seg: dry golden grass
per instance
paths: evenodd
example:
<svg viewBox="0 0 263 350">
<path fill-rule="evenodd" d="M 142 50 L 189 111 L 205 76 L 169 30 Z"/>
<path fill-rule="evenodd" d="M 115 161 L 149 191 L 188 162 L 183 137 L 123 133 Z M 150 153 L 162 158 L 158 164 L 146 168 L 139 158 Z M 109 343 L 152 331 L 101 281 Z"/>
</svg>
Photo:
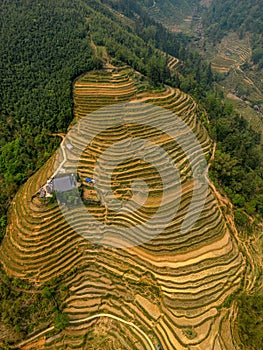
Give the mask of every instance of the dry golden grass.
<svg viewBox="0 0 263 350">
<path fill-rule="evenodd" d="M 153 134 L 146 137 L 154 136 L 160 146 L 169 147 L 170 154 L 181 166 L 180 171 L 185 175 L 182 186 L 182 199 L 176 216 L 162 234 L 151 241 L 137 247 L 126 249 L 119 249 L 99 246 L 88 241 L 74 232 L 65 220 L 56 204 L 39 207 L 30 202 L 30 198 L 52 173 L 52 159 L 31 178 L 20 190 L 15 198 L 10 211 L 10 221 L 0 254 L 5 269 L 10 275 L 28 279 L 37 283 L 42 283 L 60 275 L 65 275 L 65 282 L 70 289 L 70 294 L 64 311 L 69 315 L 71 323 L 64 331 L 56 335 L 46 335 L 45 348 L 50 349 L 132 349 L 151 349 L 151 345 L 161 344 L 164 350 L 198 350 L 229 350 L 224 335 L 229 324 L 221 321 L 226 312 L 220 309 L 225 299 L 232 293 L 239 288 L 244 269 L 244 257 L 239 250 L 231 231 L 224 218 L 219 204 L 213 190 L 210 188 L 202 213 L 193 229 L 184 235 L 180 234 L 180 228 L 191 199 L 193 188 L 190 166 L 183 162 L 184 156 L 179 148 L 165 137 L 158 135 L 155 130 L 150 130 Z M 158 93 L 140 92 L 132 71 L 127 69 L 116 69 L 101 73 L 89 73 L 77 81 L 74 90 L 75 112 L 77 120 L 100 107 L 114 103 L 133 100 L 147 102 L 164 107 L 179 115 L 195 133 L 206 154 L 211 150 L 211 143 L 206 131 L 196 117 L 196 104 L 189 96 L 178 90 L 166 87 L 165 91 Z M 134 161 L 128 165 L 125 175 L 117 167 L 115 176 L 119 186 L 126 194 L 128 185 L 124 175 L 133 177 L 137 173 L 151 183 L 160 183 L 159 175 L 144 163 L 142 167 Z M 92 147 L 86 150 L 81 161 L 81 176 L 91 176 L 99 148 L 103 149 L 110 134 L 106 134 L 103 138 L 96 138 Z M 108 212 L 104 206 L 92 206 L 93 213 L 99 220 L 113 222 L 127 221 L 131 224 L 136 217 L 129 214 L 120 218 Z M 147 209 L 140 209 L 137 214 L 138 220 L 142 220 L 143 214 L 147 219 L 150 212 L 146 211 L 159 205 L 159 193 L 153 185 Z M 105 313 L 120 319 L 119 320 L 102 317 L 88 321 L 80 321 L 91 316 Z M 77 142 L 72 135 L 72 142 L 77 148 Z M 142 136 L 143 130 L 138 128 L 138 136 Z M 73 269 L 77 270 L 75 274 L 67 275 Z M 121 134 L 122 130 L 116 128 L 115 133 Z M 38 347 L 32 343 L 32 349 Z M 83 218 L 79 216 L 80 225 Z M 117 195 L 122 196 L 120 189 Z M 150 344 L 145 336 L 150 338 Z"/>
</svg>

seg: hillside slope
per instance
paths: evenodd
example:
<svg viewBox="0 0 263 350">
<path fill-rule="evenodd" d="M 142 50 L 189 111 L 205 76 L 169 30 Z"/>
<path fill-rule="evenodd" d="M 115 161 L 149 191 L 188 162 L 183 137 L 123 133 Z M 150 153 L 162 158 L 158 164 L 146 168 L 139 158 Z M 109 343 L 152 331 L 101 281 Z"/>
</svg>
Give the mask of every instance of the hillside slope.
<svg viewBox="0 0 263 350">
<path fill-rule="evenodd" d="M 54 157 L 37 172 L 19 191 L 14 200 L 10 214 L 10 222 L 0 253 L 5 270 L 12 276 L 28 279 L 37 285 L 63 274 L 64 280 L 69 289 L 69 295 L 62 311 L 69 316 L 69 325 L 61 332 L 50 333 L 54 328 L 31 340 L 31 349 L 45 348 L 50 349 L 66 347 L 70 349 L 154 349 L 159 346 L 165 350 L 201 349 L 226 350 L 236 349 L 232 340 L 229 309 L 222 307 L 226 298 L 239 288 L 245 267 L 245 257 L 239 250 L 231 228 L 224 218 L 219 203 L 210 187 L 202 212 L 193 229 L 182 236 L 180 229 L 193 195 L 193 174 L 183 150 L 156 129 L 143 129 L 124 124 L 95 138 L 82 155 L 78 169 L 80 178 L 93 177 L 95 162 L 108 144 L 124 138 L 127 132 L 135 137 L 142 137 L 159 143 L 177 164 L 182 180 L 182 196 L 177 214 L 167 228 L 157 237 L 141 246 L 119 249 L 94 244 L 76 233 L 64 218 L 56 202 L 44 205 L 40 200 L 32 200 L 32 195 L 44 184 L 54 171 Z M 193 130 L 206 154 L 211 150 L 211 141 L 197 117 L 197 107 L 193 99 L 179 90 L 167 87 L 159 92 L 147 91 L 147 87 L 140 76 L 129 68 L 119 68 L 90 73 L 77 80 L 74 87 L 75 115 L 78 120 L 87 119 L 88 125 L 82 130 L 96 130 L 96 125 L 88 117 L 88 113 L 98 110 L 97 116 L 105 119 L 105 114 L 100 114 L 99 108 L 119 102 L 137 101 L 163 107 L 177 114 Z M 160 202 L 160 178 L 149 163 L 140 165 L 135 159 L 127 162 L 125 172 L 121 164 L 113 171 L 117 181 L 115 192 L 120 198 L 125 197 L 130 185 L 127 179 L 140 178 L 147 182 L 149 189 L 149 201 L 136 213 L 116 214 L 108 212 L 104 204 L 95 203 L 88 209 L 97 220 L 124 226 L 137 220 L 148 220 Z M 74 155 L 81 142 L 73 131 L 69 136 L 73 151 L 67 150 L 68 158 L 74 160 Z M 81 226 L 84 219 L 82 211 L 77 210 L 74 220 Z M 158 121 L 158 115 L 152 113 L 147 109 L 146 119 Z M 115 118 L 114 113 L 107 112 L 106 119 Z M 96 197 L 94 190 L 90 188 L 90 198 Z M 103 172 L 96 175 L 103 180 Z M 195 210 L 201 205 L 199 201 L 195 205 Z M 194 144 L 187 144 L 190 151 Z M 174 120 L 169 120 L 172 129 Z"/>
<path fill-rule="evenodd" d="M 119 11 L 125 13 L 130 16 L 136 13 L 144 11 L 148 13 L 150 17 L 154 18 L 156 21 L 160 22 L 165 26 L 171 27 L 175 27 L 181 24 L 194 14 L 195 8 L 199 3 L 199 0 L 184 1 L 174 0 L 162 0 L 164 1 L 156 0 L 145 0 L 141 1 L 135 0 L 131 1 L 117 0 L 102 0 L 107 3 L 108 3 Z"/>
<path fill-rule="evenodd" d="M 257 225 L 263 214 L 262 153 L 259 144 L 259 124 L 253 122 L 254 133 L 219 95 L 211 68 L 195 50 L 189 36 L 168 31 L 160 24 L 170 18 L 169 26 L 184 20 L 181 27 L 192 33 L 190 16 L 194 15 L 199 34 L 200 17 L 194 1 L 81 0 L 41 1 L 3 0 L 0 5 L 1 21 L 0 45 L 3 56 L 1 61 L 0 156 L 0 237 L 1 242 L 8 221 L 6 236 L 0 249 L 0 335 L 0 347 L 36 348 L 125 349 L 239 349 L 234 339 L 256 349 L 262 337 L 258 320 L 262 318 L 258 307 L 262 301 L 261 266 L 262 226 Z M 139 246 L 122 249 L 101 245 L 76 233 L 73 228 L 85 228 L 87 211 L 74 209 L 75 196 L 69 198 L 73 204 L 74 225 L 69 225 L 55 199 L 49 202 L 39 198 L 39 191 L 56 169 L 54 152 L 60 141 L 63 137 L 59 160 L 62 172 L 63 158 L 76 162 L 76 152 L 83 151 L 78 171 L 82 183 L 80 190 L 93 223 L 105 224 L 109 230 L 117 225 L 121 237 L 126 228 L 142 227 L 130 241 L 155 233 L 165 220 L 175 204 L 179 204 L 177 214 L 162 234 Z M 230 32 L 222 41 L 221 49 L 209 46 L 209 58 L 213 57 L 212 66 L 229 74 L 230 89 L 252 89 L 251 102 L 255 114 L 260 118 L 260 67 L 261 51 L 254 51 L 261 35 L 244 33 L 241 42 L 237 33 Z M 207 198 L 203 208 L 199 200 L 205 192 L 192 181 L 193 172 L 185 153 L 196 154 L 195 144 L 186 136 L 183 149 L 166 134 L 159 131 L 160 123 L 158 105 L 180 116 L 194 133 L 202 147 L 210 165 L 211 176 L 234 203 L 235 222 L 239 224 L 240 233 L 235 228 L 231 202 L 219 193 L 210 180 Z M 110 193 L 104 171 L 112 169 L 115 149 L 109 148 L 117 139 L 123 147 L 117 147 L 118 156 L 125 157 L 125 137 L 133 138 L 144 137 L 150 145 L 152 141 L 170 155 L 171 162 L 166 163 L 162 152 L 155 155 L 147 150 L 145 158 L 125 160 L 114 168 Z M 74 125 L 81 125 L 88 135 L 94 134 L 98 127 L 117 120 L 112 108 L 120 104 L 128 110 L 120 125 L 97 135 L 89 146 L 84 149 L 79 132 L 74 132 Z M 175 161 L 181 181 L 182 198 L 179 203 L 178 179 L 166 170 L 166 165 Z M 141 115 L 140 108 L 145 112 L 145 121 L 151 121 L 156 127 L 134 126 L 131 117 Z M 106 196 L 110 200 L 119 199 L 126 210 L 116 215 L 105 201 Z M 182 226 L 202 209 L 202 213 L 195 226 L 185 234 L 181 233 Z M 164 199 L 167 207 L 153 227 L 146 223 L 155 215 Z M 174 197 L 165 192 L 160 173 L 168 182 L 168 189 L 173 191 Z M 235 99 L 247 113 L 248 105 L 232 92 Z M 177 136 L 172 117 L 163 119 Z M 95 176 L 97 185 L 93 188 L 85 183 Z M 203 125 L 207 127 L 215 141 L 214 148 Z M 99 156 L 103 166 L 93 169 Z M 233 326 L 238 319 L 239 338 Z M 107 107 L 106 117 L 101 114 L 101 107 Z M 75 116 L 66 138 L 64 133 Z M 200 173 L 206 176 L 208 169 L 203 167 Z M 210 1 L 201 1 L 201 5 L 212 5 Z M 259 291 L 256 296 L 250 296 L 253 290 Z M 147 187 L 150 195 L 144 198 Z M 14 193 L 23 184 L 15 198 Z"/>
<path fill-rule="evenodd" d="M 22 183 L 31 175 L 47 160 L 57 147 L 59 140 L 49 137 L 52 133 L 65 131 L 73 118 L 72 85 L 75 78 L 85 72 L 94 69 L 101 68 L 108 58 L 103 55 L 105 45 L 111 57 L 117 62 L 125 62 L 141 72 L 150 75 L 156 81 L 163 81 L 167 73 L 165 57 L 154 47 L 153 43 L 141 38 L 139 33 L 135 33 L 133 22 L 99 1 L 86 1 L 76 0 L 73 4 L 70 0 L 55 1 L 45 0 L 37 3 L 33 0 L 26 1 L 14 0 L 3 0 L 0 5 L 1 21 L 0 42 L 1 54 L 0 127 L 0 240 L 4 233 L 6 218 L 6 211 L 12 197 Z M 152 60 L 158 63 L 152 75 L 150 63 Z M 92 41 L 98 46 L 98 50 L 93 50 Z"/>
</svg>

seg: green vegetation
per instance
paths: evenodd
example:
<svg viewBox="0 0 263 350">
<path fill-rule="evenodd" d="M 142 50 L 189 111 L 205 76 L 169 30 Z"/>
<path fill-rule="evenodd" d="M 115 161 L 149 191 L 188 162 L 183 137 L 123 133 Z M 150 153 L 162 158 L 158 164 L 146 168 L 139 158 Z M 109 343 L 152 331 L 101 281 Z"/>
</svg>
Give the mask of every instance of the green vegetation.
<svg viewBox="0 0 263 350">
<path fill-rule="evenodd" d="M 59 312 L 61 311 L 56 311 L 55 316 L 54 323 L 55 329 L 58 333 L 59 332 L 66 328 L 69 324 L 69 318 L 67 314 L 65 313 Z"/>
<path fill-rule="evenodd" d="M 223 102 L 212 93 L 207 95 L 203 102 L 211 119 L 211 135 L 217 140 L 217 151 L 212 166 L 211 173 L 212 179 L 216 181 L 228 195 L 236 207 L 244 209 L 249 215 L 257 214 L 262 217 L 263 215 L 263 180 L 262 175 L 263 167 L 262 146 L 260 143 L 260 134 L 258 134 L 249 127 L 246 120 L 234 112 L 232 105 Z M 244 215 L 241 219 L 241 213 L 239 210 L 236 214 L 236 224 L 244 224 Z"/>
<path fill-rule="evenodd" d="M 205 26 L 207 30 L 209 38 L 214 42 L 220 41 L 225 34 L 231 30 L 238 32 L 241 38 L 247 32 L 251 33 L 253 48 L 253 57 L 254 63 L 259 64 L 259 67 L 263 68 L 263 59 L 261 54 L 263 49 L 262 45 L 263 41 L 263 13 L 262 4 L 260 1 L 248 0 L 227 0 L 223 2 L 213 0 L 210 7 L 206 11 L 205 15 L 203 17 Z"/>
<path fill-rule="evenodd" d="M 108 3 L 119 12 L 124 13 L 129 17 L 133 16 L 135 12 L 136 13 L 144 11 L 157 21 L 162 23 L 168 25 L 180 24 L 187 16 L 191 16 L 193 14 L 194 8 L 198 4 L 199 0 L 155 0 L 157 1 L 151 0 L 112 0 L 105 1 Z"/>
<path fill-rule="evenodd" d="M 9 345 L 22 338 L 26 335 L 42 328 L 46 328 L 49 326 L 54 324 L 56 329 L 61 330 L 67 326 L 68 322 L 68 318 L 62 311 L 63 307 L 63 303 L 68 293 L 67 289 L 60 280 L 53 280 L 39 288 L 29 284 L 24 281 L 17 279 L 11 279 L 1 271 L 0 282 L 0 297 L 1 301 L 0 306 L 0 320 L 2 328 L 10 335 L 7 338 Z"/>
<path fill-rule="evenodd" d="M 60 130 L 65 130 L 72 118 L 72 111 L 73 103 L 71 93 L 71 83 L 74 78 L 84 71 L 93 68 L 92 55 L 88 37 L 88 26 L 86 22 L 83 8 L 67 1 L 44 1 L 40 2 L 15 0 L 17 1 L 3 1 L 0 6 L 1 18 L 1 32 L 0 36 L 1 58 L 1 84 L 0 97 L 1 101 L 0 118 L 0 214 L 4 219 L 6 210 L 11 199 L 18 187 L 38 168 L 47 160 L 59 144 L 59 139 L 52 137 L 49 133 Z M 1 219 L 1 228 L 5 220 Z"/>
<path fill-rule="evenodd" d="M 195 339 L 197 335 L 196 331 L 192 328 L 185 328 L 183 331 L 183 332 L 187 338 L 193 340 L 191 339 Z"/>
<path fill-rule="evenodd" d="M 263 160 L 259 134 L 252 130 L 244 119 L 236 114 L 230 104 L 223 102 L 223 98 L 214 88 L 214 82 L 218 78 L 212 74 L 211 65 L 204 61 L 197 51 L 187 46 L 192 41 L 187 36 L 168 32 L 160 23 L 156 23 L 152 18 L 157 18 L 155 11 L 147 15 L 148 8 L 153 6 L 153 1 L 112 0 L 92 1 L 45 0 L 40 2 L 15 0 L 3 0 L 0 6 L 1 24 L 0 45 L 1 49 L 0 132 L 0 241 L 4 235 L 7 222 L 7 209 L 16 191 L 52 154 L 60 142 L 59 137 L 51 137 L 52 133 L 66 130 L 73 118 L 72 84 L 75 78 L 86 71 L 102 68 L 107 61 L 106 53 L 114 65 L 128 64 L 148 77 L 152 85 L 161 89 L 165 82 L 192 95 L 207 112 L 211 123 L 206 125 L 217 144 L 217 149 L 211 170 L 211 177 L 230 198 L 235 206 L 235 220 L 238 226 L 250 231 L 248 214 L 259 218 L 263 217 Z M 57 279 L 38 289 L 19 280 L 12 280 L 3 274 L 0 284 L 0 304 L 1 322 L 10 333 L 23 337 L 39 328 L 54 324 L 58 333 L 68 325 L 69 319 L 62 311 L 67 289 Z M 259 2 L 228 0 L 223 3 L 213 1 L 204 22 L 211 40 L 215 42 L 230 30 L 238 30 L 241 37 L 247 30 L 252 33 L 253 61 L 259 69 L 263 67 L 262 28 L 262 9 Z M 263 304 L 261 295 L 249 296 L 244 294 L 238 300 L 240 312 L 238 318 L 241 339 L 248 349 L 258 349 L 257 344 L 262 344 L 262 326 L 259 321 L 262 317 Z M 164 16 L 178 5 L 178 1 L 156 1 Z M 181 62 L 173 76 L 167 67 L 168 54 L 178 57 Z M 186 329 L 185 334 L 190 340 L 196 336 L 194 329 Z M 184 14 L 189 15 L 191 11 L 184 8 Z M 245 62 L 243 69 L 247 69 L 249 63 Z M 99 48 L 95 52 L 92 42 Z M 87 201 L 89 205 L 98 203 Z"/>
<path fill-rule="evenodd" d="M 252 108 L 256 105 L 262 106 L 258 88 L 261 84 L 259 80 L 255 80 L 255 86 L 251 81 L 257 73 L 261 77 L 262 59 L 262 30 L 263 26 L 262 7 L 260 3 L 251 0 L 247 1 L 228 0 L 223 2 L 213 1 L 209 7 L 203 10 L 203 22 L 208 39 L 221 48 L 220 54 L 213 63 L 216 67 L 226 67 L 227 60 L 233 63 L 236 59 L 245 62 L 242 66 L 246 73 L 236 69 L 230 70 L 223 83 L 218 81 L 225 86 L 225 91 L 234 90 L 236 95 L 242 98 L 236 104 L 249 123 L 234 111 L 232 105 L 227 102 L 223 102 L 223 95 L 217 91 L 215 93 L 209 92 L 203 100 L 204 106 L 208 113 L 211 120 L 211 135 L 217 142 L 217 150 L 211 171 L 211 176 L 229 196 L 235 207 L 235 221 L 240 228 L 251 231 L 248 217 L 243 211 L 252 216 L 257 215 L 262 219 L 263 211 L 263 167 L 262 148 L 260 144 L 261 130 L 260 115 L 255 119 L 253 114 L 249 118 L 247 110 L 249 109 L 242 99 L 250 102 Z M 255 66 L 251 69 L 250 48 L 252 42 L 252 59 Z M 236 41 L 237 35 L 230 31 L 238 32 L 239 38 L 243 38 L 242 43 Z M 241 102 L 246 106 L 240 109 Z M 257 128 L 254 126 L 258 120 Z M 253 121 L 248 120 L 253 117 Z M 223 63 L 218 61 L 222 59 Z"/>
<path fill-rule="evenodd" d="M 263 350 L 263 322 L 262 324 L 263 316 L 263 295 L 260 294 L 249 295 L 245 293 L 238 298 L 238 303 L 239 311 L 237 320 L 238 324 L 240 338 L 246 350 Z"/>
</svg>

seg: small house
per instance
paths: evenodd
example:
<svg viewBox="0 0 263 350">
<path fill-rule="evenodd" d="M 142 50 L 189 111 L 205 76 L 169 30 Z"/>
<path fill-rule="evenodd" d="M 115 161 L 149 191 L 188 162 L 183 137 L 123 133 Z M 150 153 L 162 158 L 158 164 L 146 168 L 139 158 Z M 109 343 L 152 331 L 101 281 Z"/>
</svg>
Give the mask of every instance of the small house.
<svg viewBox="0 0 263 350">
<path fill-rule="evenodd" d="M 59 177 L 55 177 L 52 182 L 53 184 L 54 191 L 61 192 L 67 192 L 77 188 L 77 180 L 75 175 L 73 174 L 69 174 L 71 175 L 67 175 Z"/>
</svg>

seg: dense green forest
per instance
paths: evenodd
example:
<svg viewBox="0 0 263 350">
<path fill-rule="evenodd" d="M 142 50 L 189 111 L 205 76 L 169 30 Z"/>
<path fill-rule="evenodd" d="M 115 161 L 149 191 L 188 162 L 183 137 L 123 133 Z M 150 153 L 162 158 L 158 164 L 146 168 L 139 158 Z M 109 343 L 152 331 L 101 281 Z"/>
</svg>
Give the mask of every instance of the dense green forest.
<svg viewBox="0 0 263 350">
<path fill-rule="evenodd" d="M 239 335 L 241 339 L 244 346 L 244 349 L 249 350 L 263 350 L 263 333 L 262 329 L 263 311 L 263 297 L 262 293 L 257 293 L 253 295 L 248 295 L 247 293 L 243 293 L 238 297 L 237 301 L 239 309 L 240 310 L 238 316 L 237 320 L 239 325 Z"/>
<path fill-rule="evenodd" d="M 232 30 L 238 31 L 242 35 L 246 31 L 256 34 L 262 34 L 263 30 L 263 16 L 262 1 L 256 0 L 227 0 L 223 2 L 215 0 L 212 0 L 212 2 L 208 9 L 206 18 L 204 18 L 205 22 L 210 25 L 211 36 L 215 40 L 227 31 Z"/>
<path fill-rule="evenodd" d="M 228 103 L 222 103 L 215 93 L 211 93 L 206 95 L 203 101 L 212 123 L 210 130 L 210 134 L 217 142 L 217 149 L 210 174 L 212 178 L 230 198 L 235 206 L 235 215 L 236 223 L 241 229 L 251 233 L 252 228 L 247 217 L 243 212 L 244 210 L 248 215 L 253 215 L 257 214 L 259 218 L 263 216 L 263 159 L 262 146 L 260 142 L 260 133 L 257 133 L 250 128 L 247 121 L 235 112 L 232 105 Z"/>
<path fill-rule="evenodd" d="M 53 133 L 66 130 L 73 118 L 72 85 L 76 77 L 89 70 L 103 68 L 103 58 L 92 50 L 90 42 L 91 36 L 96 46 L 105 46 L 113 64 L 118 65 L 128 64 L 148 77 L 153 85 L 169 84 L 178 87 L 193 96 L 200 105 L 200 119 L 206 110 L 211 123 L 206 125 L 212 138 L 217 141 L 217 150 L 211 173 L 212 178 L 231 199 L 235 206 L 235 217 L 237 225 L 249 231 L 248 219 L 244 212 L 259 218 L 263 217 L 263 168 L 262 149 L 260 145 L 260 135 L 251 130 L 246 121 L 235 113 L 232 106 L 223 101 L 223 97 L 214 87 L 214 81 L 218 78 L 212 74 L 210 63 L 204 61 L 195 49 L 191 47 L 191 39 L 185 35 L 168 32 L 163 26 L 148 15 L 148 8 L 153 6 L 153 1 L 117 0 L 77 0 L 73 3 L 68 0 L 44 0 L 40 2 L 16 0 L 3 0 L 0 5 L 1 24 L 0 39 L 1 56 L 0 127 L 0 238 L 4 236 L 8 206 L 20 185 L 46 161 L 58 146 L 60 139 L 50 135 Z M 57 314 L 58 328 L 66 322 L 59 314 L 58 301 L 47 302 L 48 295 L 63 291 L 63 287 L 44 286 L 42 292 L 36 294 L 33 299 L 27 298 L 22 291 L 25 286 L 16 286 L 16 282 L 5 278 L 4 283 L 0 282 L 1 297 L 4 302 L 1 307 L 1 321 L 24 335 L 33 330 L 29 323 L 38 323 L 43 317 L 42 308 L 50 310 L 50 314 Z M 222 3 L 214 1 L 209 9 L 206 24 L 211 37 L 217 40 L 228 30 L 241 27 L 240 36 L 244 30 L 252 30 L 254 37 L 253 60 L 261 65 L 262 56 L 259 42 L 262 32 L 262 23 L 257 13 L 257 25 L 254 29 L 253 18 L 255 11 L 263 11 L 259 6 L 260 2 L 240 1 L 229 0 Z M 160 51 L 176 56 L 181 60 L 177 75 L 171 76 L 167 64 L 167 58 Z M 23 313 L 40 315 L 34 320 L 21 325 L 21 317 Z M 170 0 L 162 3 L 163 14 L 168 10 L 171 3 L 175 8 L 178 2 Z M 26 299 L 27 309 L 10 307 L 14 298 L 21 306 Z M 129 21 L 117 14 L 116 10 L 129 17 Z M 251 299 L 246 307 L 251 308 L 255 300 Z M 238 318 L 243 325 L 244 315 Z"/>
<path fill-rule="evenodd" d="M 1 56 L 1 84 L 0 97 L 1 101 L 0 120 L 1 129 L 0 134 L 0 204 L 1 224 L 2 230 L 6 222 L 5 215 L 8 205 L 17 188 L 39 167 L 47 160 L 58 145 L 58 140 L 50 137 L 50 133 L 59 130 L 65 130 L 72 118 L 72 103 L 71 84 L 73 79 L 84 71 L 94 67 L 84 14 L 84 9 L 64 1 L 45 1 L 38 3 L 31 1 L 20 1 L 3 1 L 0 6 L 1 16 L 1 30 L 0 34 Z"/>
</svg>

